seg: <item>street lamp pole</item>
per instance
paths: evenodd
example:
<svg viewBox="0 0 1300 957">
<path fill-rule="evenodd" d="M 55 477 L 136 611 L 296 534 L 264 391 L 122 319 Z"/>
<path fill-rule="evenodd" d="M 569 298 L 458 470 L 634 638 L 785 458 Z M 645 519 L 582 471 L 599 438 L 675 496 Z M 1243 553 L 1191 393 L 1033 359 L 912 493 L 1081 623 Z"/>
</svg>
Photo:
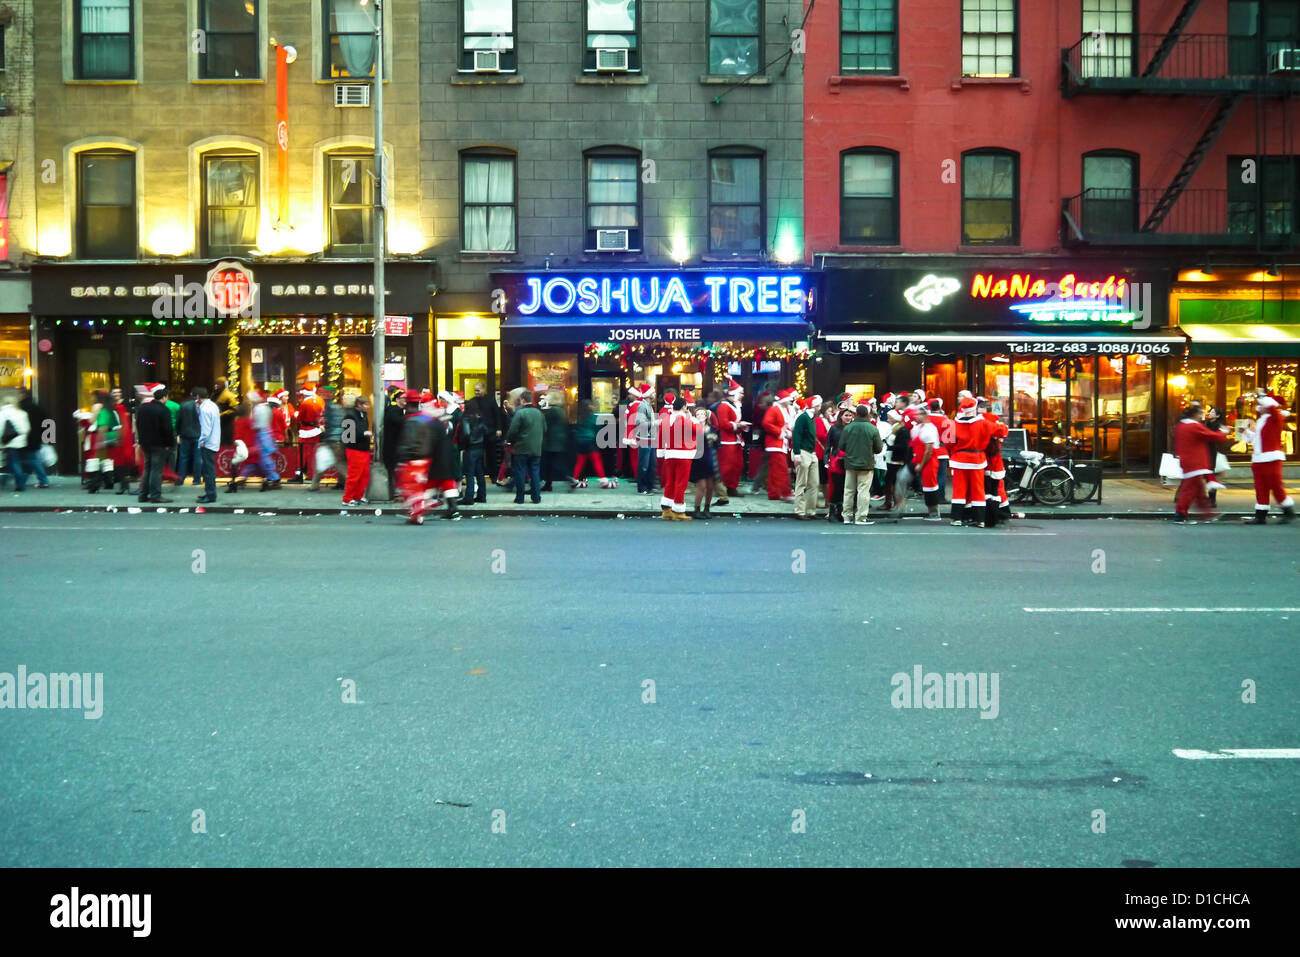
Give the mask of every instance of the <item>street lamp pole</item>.
<svg viewBox="0 0 1300 957">
<path fill-rule="evenodd" d="M 383 418 L 386 410 L 382 367 L 386 357 L 384 318 L 386 313 L 385 296 L 385 271 L 387 182 L 383 130 L 383 0 L 374 0 L 375 28 L 375 68 L 371 107 L 374 113 L 374 155 L 375 199 L 373 204 L 372 233 L 374 253 L 373 285 L 374 291 L 373 311 L 374 315 L 372 370 L 373 401 L 372 406 L 372 431 L 374 435 L 372 450 L 372 474 L 381 458 Z"/>
</svg>

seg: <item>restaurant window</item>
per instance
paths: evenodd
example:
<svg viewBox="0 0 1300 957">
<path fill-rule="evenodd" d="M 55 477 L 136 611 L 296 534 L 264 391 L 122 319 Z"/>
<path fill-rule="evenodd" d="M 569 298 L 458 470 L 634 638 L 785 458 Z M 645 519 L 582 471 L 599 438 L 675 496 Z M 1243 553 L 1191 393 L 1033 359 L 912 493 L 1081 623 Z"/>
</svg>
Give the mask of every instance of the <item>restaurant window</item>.
<svg viewBox="0 0 1300 957">
<path fill-rule="evenodd" d="M 589 72 L 638 72 L 641 67 L 639 44 L 639 0 L 585 0 L 585 44 L 583 70 Z"/>
<path fill-rule="evenodd" d="M 899 241 L 899 195 L 898 154 L 894 151 L 879 149 L 858 149 L 842 152 L 841 219 L 841 243 L 861 245 L 896 245 Z"/>
<path fill-rule="evenodd" d="M 514 252 L 517 240 L 515 200 L 515 158 L 513 154 L 474 151 L 461 154 L 461 165 L 463 206 L 462 211 L 462 250 L 468 252 Z"/>
<path fill-rule="evenodd" d="M 754 75 L 762 71 L 761 54 L 761 0 L 709 0 L 709 73 L 713 75 Z"/>
<path fill-rule="evenodd" d="M 1297 376 L 1300 371 L 1300 364 L 1292 360 L 1270 360 L 1265 363 L 1264 376 L 1264 385 L 1267 390 L 1278 397 L 1284 407 L 1294 411 L 1297 395 Z M 1297 432 L 1296 418 L 1293 414 L 1284 419 L 1281 438 L 1282 448 L 1288 458 L 1295 456 Z"/>
<path fill-rule="evenodd" d="M 77 257 L 81 259 L 118 260 L 134 259 L 137 255 L 136 158 L 133 152 L 115 150 L 95 150 L 78 153 Z"/>
<path fill-rule="evenodd" d="M 200 0 L 198 22 L 202 40 L 202 48 L 199 53 L 199 77 L 206 79 L 244 79 L 260 77 L 260 46 L 258 40 L 258 25 L 260 13 L 260 0 Z"/>
<path fill-rule="evenodd" d="M 328 154 L 326 158 L 328 215 L 328 255 L 359 258 L 373 255 L 374 154 Z"/>
<path fill-rule="evenodd" d="M 1082 229 L 1089 234 L 1129 234 L 1137 231 L 1137 158 L 1133 154 L 1105 151 L 1084 154 L 1083 165 Z"/>
<path fill-rule="evenodd" d="M 75 74 L 78 79 L 132 79 L 134 75 L 134 0 L 76 0 L 74 12 L 74 52 Z"/>
<path fill-rule="evenodd" d="M 588 151 L 584 156 L 586 171 L 586 213 L 585 246 L 586 251 L 611 250 L 640 250 L 642 237 L 640 209 L 640 154 L 633 151 L 608 148 Z"/>
<path fill-rule="evenodd" d="M 1017 75 L 1017 0 L 962 0 L 962 74 L 968 77 L 1011 77 Z"/>
<path fill-rule="evenodd" d="M 755 152 L 739 150 L 718 150 L 709 154 L 709 248 L 711 252 L 759 252 L 764 248 L 763 179 L 763 157 Z"/>
<path fill-rule="evenodd" d="M 962 213 L 962 244 L 1014 245 L 1018 243 L 1018 154 L 1000 150 L 977 150 L 963 154 L 962 188 L 963 192 Z"/>
<path fill-rule="evenodd" d="M 1300 181 L 1300 156 L 1230 156 L 1227 170 L 1228 231 L 1235 234 L 1277 236 L 1300 231 L 1300 219 L 1297 215 L 1297 194 Z M 1254 175 L 1248 176 L 1252 163 Z"/>
<path fill-rule="evenodd" d="M 258 156 L 250 153 L 235 154 L 209 154 L 204 156 L 203 193 L 203 236 L 204 254 L 208 256 L 243 256 L 256 246 L 260 214 L 258 192 Z"/>
<path fill-rule="evenodd" d="M 514 72 L 518 68 L 515 35 L 515 0 L 461 0 L 462 38 L 459 67 L 461 71 L 502 72 Z M 480 51 L 486 51 L 486 56 L 475 56 Z"/>
<path fill-rule="evenodd" d="M 1135 25 L 1134 0 L 1082 0 L 1081 74 L 1086 78 L 1127 77 L 1133 75 L 1134 37 Z"/>
<path fill-rule="evenodd" d="M 323 0 L 326 44 L 326 55 L 324 59 L 324 77 L 330 79 L 369 77 L 373 75 L 375 60 L 375 24 L 372 18 L 373 5 L 361 0 Z"/>
<path fill-rule="evenodd" d="M 1138 355 L 1126 357 L 1124 393 L 1123 467 L 1130 470 L 1149 467 L 1152 447 L 1152 422 L 1153 366 L 1149 357 Z"/>
<path fill-rule="evenodd" d="M 897 0 L 840 0 L 840 69 L 842 74 L 864 74 L 897 75 L 898 65 Z"/>
</svg>

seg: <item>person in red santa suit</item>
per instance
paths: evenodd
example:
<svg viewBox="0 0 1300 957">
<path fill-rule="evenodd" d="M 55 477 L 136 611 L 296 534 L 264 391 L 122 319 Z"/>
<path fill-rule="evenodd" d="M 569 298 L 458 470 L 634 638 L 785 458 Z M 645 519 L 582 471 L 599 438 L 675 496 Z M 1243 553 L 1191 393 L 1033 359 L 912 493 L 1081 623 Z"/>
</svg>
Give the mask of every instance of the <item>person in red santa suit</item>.
<svg viewBox="0 0 1300 957">
<path fill-rule="evenodd" d="M 1001 451 L 1001 443 L 1009 434 L 1008 428 L 991 409 L 991 402 L 982 396 L 977 399 L 977 406 L 982 417 L 990 423 L 991 432 L 988 450 L 988 466 L 985 472 L 985 494 L 986 500 L 985 527 L 993 528 L 1000 522 L 1008 522 L 1010 518 L 1010 506 L 1005 487 L 1005 466 Z"/>
<path fill-rule="evenodd" d="M 428 479 L 435 438 L 435 430 L 442 429 L 431 415 L 421 407 L 421 391 L 412 389 L 406 391 L 406 411 L 398 453 L 398 464 L 395 475 L 397 485 L 408 514 L 408 524 L 423 525 L 430 497 Z"/>
<path fill-rule="evenodd" d="M 427 410 L 433 419 L 433 441 L 429 466 L 427 487 L 432 496 L 431 504 L 435 507 L 445 502 L 447 519 L 457 521 L 461 519 L 457 504 L 461 488 L 457 468 L 459 461 L 452 430 L 452 417 L 456 407 L 455 400 L 444 391 L 431 403 L 423 403 L 422 408 Z"/>
<path fill-rule="evenodd" d="M 1278 396 L 1261 391 L 1256 400 L 1256 419 L 1253 428 L 1244 430 L 1242 436 L 1253 448 L 1251 465 L 1256 497 L 1256 508 L 1253 516 L 1242 520 L 1248 524 L 1266 525 L 1271 496 L 1282 509 L 1282 523 L 1294 521 L 1294 501 L 1287 493 L 1283 484 L 1282 469 L 1285 453 L 1282 447 L 1282 435 L 1284 420 L 1290 414 L 1283 408 Z"/>
<path fill-rule="evenodd" d="M 986 503 L 984 472 L 987 466 L 987 450 L 992 432 L 991 424 L 979 414 L 976 399 L 968 395 L 960 400 L 957 414 L 953 420 L 954 448 L 950 456 L 950 466 L 953 483 L 951 517 L 951 525 L 958 526 L 978 527 L 984 525 L 984 510 Z"/>
<path fill-rule="evenodd" d="M 1216 445 L 1230 443 L 1232 437 L 1230 433 L 1208 428 L 1203 424 L 1204 410 L 1200 402 L 1191 402 L 1174 430 L 1174 454 L 1178 459 L 1183 475 L 1175 503 L 1175 524 L 1197 524 L 1188 518 L 1188 510 L 1194 502 L 1198 511 L 1211 522 L 1218 517 L 1207 495 L 1206 476 L 1212 475 Z"/>
<path fill-rule="evenodd" d="M 719 439 L 718 455 L 720 476 L 727 498 L 744 496 L 738 489 L 743 469 L 743 433 L 748 431 L 750 423 L 743 420 L 741 410 L 744 392 L 743 387 L 733 379 L 728 381 L 726 397 L 717 407 L 717 416 Z"/>
<path fill-rule="evenodd" d="M 765 450 L 768 460 L 768 499 L 793 502 L 789 471 L 789 441 L 793 417 L 791 411 L 797 399 L 796 389 L 789 388 L 778 391 L 776 400 L 764 415 L 763 428 L 765 439 Z"/>
<path fill-rule="evenodd" d="M 283 396 L 287 394 L 282 391 L 271 395 L 266 399 L 271 411 L 271 436 L 276 448 L 283 447 L 286 443 L 288 436 L 289 421 L 283 405 Z"/>
<path fill-rule="evenodd" d="M 702 427 L 688 410 L 687 393 L 680 397 L 674 397 L 667 417 L 661 420 L 660 444 L 662 477 L 664 484 L 661 506 L 663 520 L 692 521 L 692 516 L 686 514 L 685 495 L 692 461 L 701 451 L 698 447 L 698 434 Z M 666 399 L 673 395 L 668 392 Z M 692 398 L 689 405 L 694 405 Z"/>
<path fill-rule="evenodd" d="M 923 405 L 918 405 L 914 415 L 914 425 L 911 431 L 912 453 L 912 466 L 919 475 L 927 511 L 924 521 L 942 521 L 939 509 L 939 451 L 942 447 L 937 427 L 931 422 L 928 409 Z"/>
<path fill-rule="evenodd" d="M 669 520 L 672 502 L 669 492 L 668 478 L 665 471 L 667 431 L 677 397 L 673 391 L 666 391 L 662 398 L 662 406 L 659 411 L 655 444 L 656 479 L 661 491 L 661 500 L 662 518 Z"/>
<path fill-rule="evenodd" d="M 322 431 L 321 420 L 324 410 L 324 405 L 316 394 L 315 387 L 310 385 L 300 391 L 301 400 L 297 412 L 297 422 L 300 452 L 299 477 L 305 480 L 313 478 L 315 470 L 315 458 Z"/>
</svg>

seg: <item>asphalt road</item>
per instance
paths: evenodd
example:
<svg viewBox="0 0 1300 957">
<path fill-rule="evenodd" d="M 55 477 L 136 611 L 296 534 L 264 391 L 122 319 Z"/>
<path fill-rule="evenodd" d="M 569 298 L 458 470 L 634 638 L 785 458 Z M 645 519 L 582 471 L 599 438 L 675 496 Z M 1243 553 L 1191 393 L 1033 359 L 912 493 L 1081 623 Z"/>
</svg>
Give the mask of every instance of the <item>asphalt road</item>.
<svg viewBox="0 0 1300 957">
<path fill-rule="evenodd" d="M 1187 527 L 1135 521 L 1018 523 L 1013 531 L 717 520 L 710 525 L 525 518 L 434 522 L 422 528 L 362 516 L 0 515 L 6 561 L 0 582 L 0 672 L 103 672 L 103 717 L 87 720 L 79 710 L 0 710 L 0 866 L 456 865 L 1300 866 L 1300 759 L 1179 757 L 1174 750 L 1300 749 L 1298 527 Z M 897 673 L 983 673 L 986 719 L 979 708 L 898 708 Z M 1254 704 L 1242 703 L 1243 681 L 1256 682 Z M 344 703 L 345 682 L 355 681 L 356 703 Z"/>
</svg>

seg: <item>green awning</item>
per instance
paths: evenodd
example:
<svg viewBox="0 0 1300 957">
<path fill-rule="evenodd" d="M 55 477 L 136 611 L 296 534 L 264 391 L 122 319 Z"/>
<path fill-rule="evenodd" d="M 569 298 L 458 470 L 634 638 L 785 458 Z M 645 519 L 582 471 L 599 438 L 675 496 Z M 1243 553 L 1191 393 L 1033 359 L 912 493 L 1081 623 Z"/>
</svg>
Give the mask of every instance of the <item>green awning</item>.
<svg viewBox="0 0 1300 957">
<path fill-rule="evenodd" d="M 1252 357 L 1291 358 L 1300 357 L 1300 325 L 1277 325 L 1234 323 L 1219 323 L 1207 324 L 1180 322 L 1179 330 L 1191 337 L 1190 355 L 1202 357 Z"/>
<path fill-rule="evenodd" d="M 1254 298 L 1250 299 L 1182 299 L 1178 304 L 1179 325 L 1203 324 L 1300 324 L 1300 300 L 1275 298 Z"/>
</svg>

